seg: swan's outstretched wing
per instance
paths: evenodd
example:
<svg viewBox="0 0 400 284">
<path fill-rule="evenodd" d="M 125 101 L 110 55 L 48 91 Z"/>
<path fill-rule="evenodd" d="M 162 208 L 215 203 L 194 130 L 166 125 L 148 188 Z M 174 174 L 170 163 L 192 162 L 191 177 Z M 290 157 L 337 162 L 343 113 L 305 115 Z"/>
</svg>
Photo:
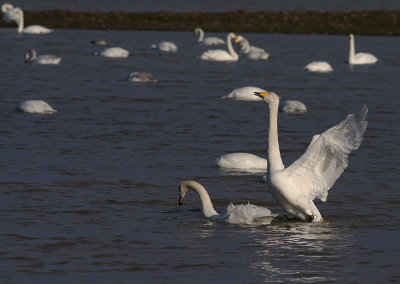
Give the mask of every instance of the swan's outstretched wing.
<svg viewBox="0 0 400 284">
<path fill-rule="evenodd" d="M 284 176 L 305 193 L 313 199 L 317 197 L 326 202 L 328 191 L 343 172 L 348 165 L 348 157 L 351 151 L 357 149 L 360 145 L 367 126 L 367 121 L 365 121 L 368 109 L 365 105 L 357 114 L 350 114 L 342 122 L 319 135 L 315 135 L 308 148 L 302 156 L 284 171 Z"/>
</svg>

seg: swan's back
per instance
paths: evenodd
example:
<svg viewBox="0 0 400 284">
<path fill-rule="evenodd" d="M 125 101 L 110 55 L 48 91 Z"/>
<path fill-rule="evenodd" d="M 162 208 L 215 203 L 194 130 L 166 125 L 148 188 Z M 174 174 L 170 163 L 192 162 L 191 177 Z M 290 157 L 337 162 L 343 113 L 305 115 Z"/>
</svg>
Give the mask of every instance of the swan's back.
<svg viewBox="0 0 400 284">
<path fill-rule="evenodd" d="M 129 56 L 129 51 L 124 49 L 120 47 L 112 47 L 106 49 L 101 52 L 100 51 L 100 55 L 104 57 L 117 58 L 125 58 Z"/>
<path fill-rule="evenodd" d="M 37 57 L 35 61 L 33 62 L 40 64 L 52 65 L 56 65 L 60 63 L 62 58 L 54 55 L 42 55 L 38 57 Z"/>
<path fill-rule="evenodd" d="M 224 40 L 217 37 L 207 37 L 203 39 L 202 43 L 204 43 L 206 45 L 220 45 L 225 44 L 225 41 Z"/>
<path fill-rule="evenodd" d="M 298 113 L 307 112 L 307 108 L 306 108 L 305 104 L 297 100 L 288 100 L 284 101 L 280 101 L 279 107 L 279 111 L 281 112 L 290 113 Z"/>
<path fill-rule="evenodd" d="M 219 61 L 236 61 L 237 59 L 237 57 L 233 56 L 228 52 L 225 50 L 215 49 L 217 50 L 209 50 L 201 54 L 200 59 L 204 60 Z"/>
<path fill-rule="evenodd" d="M 24 33 L 31 34 L 48 34 L 53 32 L 53 30 L 47 28 L 39 25 L 31 25 L 29 26 L 24 28 L 23 31 Z"/>
<path fill-rule="evenodd" d="M 49 104 L 42 100 L 28 100 L 23 102 L 16 107 L 15 111 L 28 113 L 45 114 L 52 114 L 57 112 L 56 110 L 52 108 Z"/>
<path fill-rule="evenodd" d="M 355 64 L 374 64 L 379 60 L 374 55 L 369 53 L 359 52 L 360 53 L 356 53 L 352 62 L 350 63 Z"/>
<path fill-rule="evenodd" d="M 315 61 L 306 65 L 304 68 L 305 69 L 310 72 L 314 72 L 327 73 L 333 71 L 333 69 L 331 65 L 327 62 L 321 61 Z"/>
<path fill-rule="evenodd" d="M 217 158 L 213 163 L 213 167 L 224 169 L 251 171 L 257 170 L 264 171 L 267 169 L 267 160 L 265 159 L 249 153 L 231 153 L 229 154 L 223 155 Z"/>
<path fill-rule="evenodd" d="M 249 203 L 245 205 L 241 204 L 237 205 L 230 204 L 219 216 L 215 216 L 219 219 L 231 224 L 246 224 L 248 225 L 258 223 L 266 224 L 270 224 L 273 219 L 278 215 L 272 214 L 270 210 L 264 207 L 254 205 Z"/>
</svg>

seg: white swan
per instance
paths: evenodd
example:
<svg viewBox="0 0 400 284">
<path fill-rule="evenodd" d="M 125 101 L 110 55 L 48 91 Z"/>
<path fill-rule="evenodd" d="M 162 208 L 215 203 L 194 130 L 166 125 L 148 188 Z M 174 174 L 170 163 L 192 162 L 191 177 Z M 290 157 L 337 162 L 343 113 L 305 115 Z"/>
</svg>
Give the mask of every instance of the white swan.
<svg viewBox="0 0 400 284">
<path fill-rule="evenodd" d="M 365 53 L 361 52 L 355 54 L 354 34 L 350 34 L 349 37 L 350 42 L 350 46 L 348 62 L 351 64 L 357 65 L 366 64 L 375 64 L 378 60 L 375 56 L 369 53 Z"/>
<path fill-rule="evenodd" d="M 157 44 L 153 44 L 149 47 L 152 49 L 154 49 L 166 52 L 177 52 L 178 48 L 176 44 L 172 42 L 166 41 L 164 41 Z"/>
<path fill-rule="evenodd" d="M 226 40 L 227 46 L 228 51 L 224 50 L 216 49 L 218 50 L 209 50 L 200 55 L 200 59 L 204 60 L 217 61 L 237 61 L 239 57 L 238 58 L 238 54 L 235 51 L 232 46 L 232 42 L 231 41 L 237 37 L 234 33 L 229 33 Z"/>
<path fill-rule="evenodd" d="M 49 104 L 42 100 L 26 100 L 18 105 L 15 110 L 15 111 L 28 113 L 47 114 L 52 114 L 57 112 L 56 110 L 52 108 Z"/>
<path fill-rule="evenodd" d="M 37 56 L 37 54 L 35 50 L 34 49 L 30 49 L 26 52 L 25 57 L 25 62 L 28 63 L 56 65 L 60 63 L 61 59 L 62 58 L 54 55 L 43 55 Z"/>
<path fill-rule="evenodd" d="M 137 72 L 133 72 L 125 79 L 134 82 L 157 82 L 157 81 L 150 73 L 146 72 L 139 71 Z"/>
<path fill-rule="evenodd" d="M 289 113 L 300 113 L 307 112 L 307 108 L 306 108 L 305 104 L 297 100 L 288 100 L 284 101 L 280 101 L 279 106 L 279 110 L 280 112 Z"/>
<path fill-rule="evenodd" d="M 264 224 L 269 224 L 273 218 L 277 216 L 276 214 L 271 214 L 270 210 L 264 207 L 256 206 L 251 204 L 241 205 L 236 205 L 230 204 L 225 211 L 221 212 L 221 214 L 217 213 L 214 208 L 209 196 L 206 190 L 202 185 L 195 181 L 190 180 L 188 181 L 182 181 L 179 187 L 179 205 L 183 205 L 183 200 L 188 190 L 193 190 L 197 193 L 200 198 L 202 206 L 202 211 L 205 217 L 211 219 L 211 220 L 222 221 L 233 224 L 252 224 L 260 221 Z"/>
<path fill-rule="evenodd" d="M 239 152 L 237 153 L 231 153 L 223 155 L 217 158 L 212 164 L 213 167 L 227 170 L 250 171 L 252 172 L 257 171 L 267 171 L 267 160 L 265 159 L 249 153 L 243 153 Z"/>
<path fill-rule="evenodd" d="M 13 5 L 6 3 L 2 5 L 3 20 L 6 22 L 11 22 L 13 21 L 17 23 L 18 27 L 18 33 L 37 34 L 47 34 L 53 32 L 53 31 L 45 27 L 38 25 L 31 25 L 27 27 L 24 28 L 24 17 L 22 9 L 18 7 L 14 7 Z"/>
<path fill-rule="evenodd" d="M 316 198 L 326 201 L 329 190 L 340 176 L 348 165 L 348 157 L 351 151 L 357 149 L 360 145 L 367 126 L 365 119 L 367 114 L 367 108 L 365 104 L 358 114 L 350 114 L 342 122 L 319 135 L 314 136 L 307 150 L 300 158 L 287 168 L 284 168 L 279 148 L 277 124 L 278 112 L 279 98 L 274 92 L 254 93 L 269 104 L 270 115 L 269 120 L 268 143 L 268 165 L 267 180 L 271 192 L 274 197 L 286 212 L 301 220 L 306 221 L 320 222 L 324 220 L 313 201 Z"/>
<path fill-rule="evenodd" d="M 304 69 L 310 72 L 328 73 L 333 71 L 333 69 L 331 65 L 327 62 L 323 61 L 313 61 L 305 66 Z"/>
<path fill-rule="evenodd" d="M 227 98 L 236 100 L 249 101 L 261 101 L 262 99 L 258 97 L 254 96 L 254 92 L 265 92 L 266 90 L 257 87 L 251 86 L 246 86 L 239 88 L 235 89 L 227 95 L 222 97 L 223 98 Z"/>
<path fill-rule="evenodd" d="M 224 40 L 217 37 L 205 37 L 204 39 L 204 32 L 201 28 L 197 27 L 194 31 L 194 36 L 200 35 L 199 36 L 196 42 L 202 43 L 206 45 L 216 45 L 225 44 L 225 42 Z"/>
<path fill-rule="evenodd" d="M 101 53 L 96 52 L 95 55 L 100 55 L 104 57 L 115 58 L 127 58 L 129 55 L 129 51 L 120 47 L 110 47 L 112 48 L 108 48 L 100 52 Z"/>
<path fill-rule="evenodd" d="M 106 39 L 101 39 L 99 40 L 91 40 L 90 43 L 92 44 L 103 45 L 107 45 L 107 43 L 108 43 Z"/>
<path fill-rule="evenodd" d="M 236 40 L 235 38 L 235 43 L 239 43 L 240 49 L 240 55 L 249 59 L 256 60 L 266 60 L 269 58 L 270 54 L 263 49 L 255 46 L 251 46 L 248 41 L 247 39 L 246 39 L 242 36 L 237 36 Z"/>
</svg>

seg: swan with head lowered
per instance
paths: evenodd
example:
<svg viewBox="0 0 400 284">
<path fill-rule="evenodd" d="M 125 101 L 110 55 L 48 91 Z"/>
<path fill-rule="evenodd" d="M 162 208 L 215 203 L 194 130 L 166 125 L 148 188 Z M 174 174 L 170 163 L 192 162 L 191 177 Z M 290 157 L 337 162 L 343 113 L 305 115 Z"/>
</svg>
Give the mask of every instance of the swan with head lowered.
<svg viewBox="0 0 400 284">
<path fill-rule="evenodd" d="M 197 41 L 198 43 L 202 43 L 206 45 L 216 45 L 225 44 L 225 42 L 224 40 L 217 37 L 204 37 L 204 32 L 201 28 L 197 27 L 194 31 L 194 36 L 196 36 L 198 35 Z"/>
<path fill-rule="evenodd" d="M 62 58 L 54 55 L 43 55 L 37 56 L 36 50 L 34 49 L 30 49 L 26 52 L 25 57 L 25 62 L 28 63 L 43 64 L 52 65 L 56 65 L 60 63 L 61 59 Z"/>
<path fill-rule="evenodd" d="M 232 45 L 232 40 L 236 38 L 236 35 L 233 33 L 229 33 L 226 40 L 227 46 L 228 51 L 219 49 L 213 50 L 209 50 L 201 54 L 200 59 L 204 60 L 215 61 L 237 61 L 239 58 L 238 54 L 237 54 Z"/>
<path fill-rule="evenodd" d="M 240 55 L 246 58 L 253 60 L 266 60 L 269 58 L 270 54 L 263 49 L 255 46 L 250 45 L 247 39 L 246 39 L 242 36 L 239 35 L 235 40 L 235 43 L 238 43 L 240 47 Z"/>
<path fill-rule="evenodd" d="M 96 52 L 93 54 L 98 55 L 105 57 L 112 58 L 126 58 L 130 55 L 129 51 L 123 48 L 119 47 L 109 47 L 111 48 L 107 48 L 100 52 Z"/>
<path fill-rule="evenodd" d="M 273 92 L 254 93 L 268 103 L 269 107 L 268 154 L 267 158 L 268 162 L 267 181 L 270 190 L 273 196 L 286 212 L 301 220 L 311 222 L 320 222 L 324 220 L 313 201 L 316 197 L 326 202 L 328 191 L 343 172 L 348 165 L 348 157 L 351 151 L 357 149 L 361 144 L 367 125 L 365 120 L 368 110 L 365 104 L 357 114 L 350 114 L 342 122 L 319 135 L 315 135 L 307 149 L 303 155 L 289 167 L 285 168 L 282 161 L 279 147 L 277 126 L 278 116 L 279 97 Z"/>
<path fill-rule="evenodd" d="M 52 32 L 53 31 L 45 27 L 38 25 L 31 25 L 27 27 L 24 28 L 24 17 L 22 9 L 18 7 L 14 7 L 13 5 L 6 3 L 2 5 L 3 20 L 6 22 L 16 22 L 18 26 L 18 33 L 37 34 L 47 34 Z"/>
<path fill-rule="evenodd" d="M 269 224 L 273 218 L 277 216 L 276 214 L 271 214 L 270 210 L 266 208 L 250 204 L 242 205 L 236 205 L 230 204 L 225 211 L 220 213 L 216 212 L 214 208 L 208 193 L 206 189 L 199 183 L 192 180 L 182 181 L 179 187 L 179 205 L 183 205 L 183 200 L 188 191 L 191 190 L 195 191 L 198 195 L 201 201 L 202 207 L 202 211 L 205 217 L 211 220 L 222 221 L 233 224 L 251 224 L 256 223 Z"/>
<path fill-rule="evenodd" d="M 359 52 L 360 53 L 355 53 L 354 35 L 350 33 L 349 37 L 350 43 L 349 57 L 348 60 L 349 64 L 355 65 L 370 64 L 375 64 L 378 60 L 375 56 L 369 53 Z"/>
</svg>

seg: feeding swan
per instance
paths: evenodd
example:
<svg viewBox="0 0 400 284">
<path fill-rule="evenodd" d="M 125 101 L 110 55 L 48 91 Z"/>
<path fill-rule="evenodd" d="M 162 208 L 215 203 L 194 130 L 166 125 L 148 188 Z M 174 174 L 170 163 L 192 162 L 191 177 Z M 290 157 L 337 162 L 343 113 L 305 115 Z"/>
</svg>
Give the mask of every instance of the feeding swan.
<svg viewBox="0 0 400 284">
<path fill-rule="evenodd" d="M 100 55 L 104 57 L 115 58 L 127 58 L 129 55 L 129 51 L 124 49 L 120 47 L 110 47 L 112 48 L 107 48 L 99 53 L 97 52 L 96 51 L 95 55 Z"/>
<path fill-rule="evenodd" d="M 326 202 L 328 191 L 343 172 L 348 165 L 348 157 L 351 151 L 357 149 L 360 145 L 367 126 L 366 117 L 368 109 L 365 105 L 357 114 L 350 114 L 342 122 L 319 135 L 314 136 L 308 148 L 302 156 L 289 167 L 285 168 L 282 161 L 279 147 L 277 126 L 279 98 L 274 92 L 254 93 L 268 103 L 269 107 L 268 154 L 267 158 L 268 162 L 267 181 L 271 192 L 273 196 L 286 212 L 301 220 L 306 221 L 321 222 L 323 219 L 319 211 L 313 202 L 316 197 Z"/>
<path fill-rule="evenodd" d="M 214 45 L 225 44 L 225 42 L 224 40 L 217 37 L 204 37 L 204 32 L 201 28 L 197 27 L 194 31 L 194 36 L 195 36 L 199 35 L 197 41 L 197 42 L 202 43 L 206 45 Z"/>
<path fill-rule="evenodd" d="M 2 5 L 3 20 L 6 22 L 16 22 L 18 26 L 18 33 L 37 34 L 47 34 L 52 32 L 53 31 L 45 27 L 38 25 L 31 25 L 27 27 L 24 28 L 24 17 L 22 9 L 18 7 L 15 7 L 11 4 L 6 3 Z"/>
<path fill-rule="evenodd" d="M 350 42 L 350 46 L 348 62 L 351 64 L 357 65 L 368 64 L 373 64 L 377 62 L 378 60 L 373 54 L 361 52 L 355 53 L 354 35 L 350 34 L 349 37 Z"/>
<path fill-rule="evenodd" d="M 238 58 L 238 54 L 235 51 L 232 46 L 232 42 L 231 41 L 237 37 L 234 33 L 229 33 L 226 40 L 227 46 L 228 51 L 219 49 L 215 50 L 209 50 L 201 54 L 200 59 L 204 60 L 217 61 L 237 61 L 239 57 Z"/>
<path fill-rule="evenodd" d="M 37 56 L 35 49 L 30 49 L 26 52 L 25 57 L 25 62 L 27 63 L 46 64 L 56 65 L 60 63 L 61 59 L 62 58 L 54 55 L 43 55 Z"/>
<path fill-rule="evenodd" d="M 307 108 L 306 108 L 305 104 L 297 100 L 287 100 L 283 101 L 280 101 L 279 106 L 279 110 L 280 112 L 289 113 L 300 113 L 307 112 Z"/>
<path fill-rule="evenodd" d="M 45 114 L 52 114 L 57 112 L 56 110 L 52 108 L 49 104 L 42 100 L 26 100 L 21 103 L 16 107 L 15 111 L 28 113 Z"/>
<path fill-rule="evenodd" d="M 179 187 L 179 205 L 183 205 L 183 200 L 186 194 L 190 190 L 194 190 L 198 195 L 201 201 L 202 207 L 202 211 L 205 217 L 213 220 L 220 221 L 224 221 L 228 223 L 237 224 L 251 224 L 258 221 L 262 221 L 263 224 L 269 224 L 273 218 L 277 216 L 276 214 L 272 214 L 270 210 L 266 208 L 250 204 L 242 205 L 236 205 L 230 204 L 227 209 L 220 213 L 216 212 L 211 201 L 209 196 L 205 188 L 199 183 L 195 181 L 190 180 L 186 181 L 182 181 Z"/>
</svg>

